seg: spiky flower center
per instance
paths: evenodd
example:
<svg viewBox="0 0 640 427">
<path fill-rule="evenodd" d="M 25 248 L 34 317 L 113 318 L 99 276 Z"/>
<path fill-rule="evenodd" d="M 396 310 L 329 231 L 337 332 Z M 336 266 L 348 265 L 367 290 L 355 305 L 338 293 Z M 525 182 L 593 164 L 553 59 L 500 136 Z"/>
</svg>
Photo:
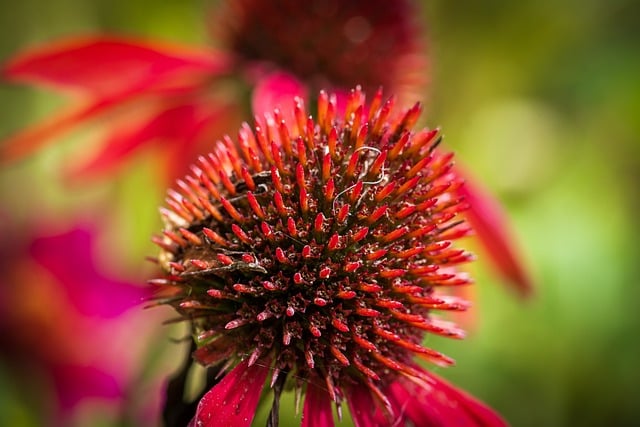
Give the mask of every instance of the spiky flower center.
<svg viewBox="0 0 640 427">
<path fill-rule="evenodd" d="M 451 241 L 469 231 L 457 215 L 465 206 L 454 194 L 461 182 L 452 172 L 452 155 L 437 151 L 438 130 L 411 131 L 420 113 L 419 105 L 393 117 L 393 98 L 383 104 L 379 91 L 366 108 L 364 96 L 357 88 L 350 95 L 343 120 L 336 118 L 336 101 L 322 92 L 319 97 L 317 122 L 306 116 L 301 100 L 296 100 L 295 123 L 284 123 L 277 111 L 251 130 L 247 125 L 240 130 L 237 145 L 226 137 L 210 155 L 200 158 L 191 175 L 178 182 L 179 190 L 168 193 L 164 235 L 155 240 L 163 249 L 161 260 L 169 274 L 165 282 L 179 289 L 171 304 L 186 318 L 194 323 L 198 348 L 194 356 L 205 365 L 249 359 L 250 364 L 263 359 L 274 366 L 274 381 L 281 372 L 295 372 L 298 380 L 323 379 L 333 399 L 339 401 L 341 388 L 352 383 L 364 383 L 374 390 L 396 373 L 412 375 L 411 359 L 416 354 L 438 364 L 451 364 L 450 358 L 421 345 L 425 332 L 461 338 L 461 331 L 433 314 L 434 310 L 464 310 L 465 303 L 435 291 L 469 281 L 451 266 L 469 260 L 467 252 L 451 247 Z"/>
</svg>

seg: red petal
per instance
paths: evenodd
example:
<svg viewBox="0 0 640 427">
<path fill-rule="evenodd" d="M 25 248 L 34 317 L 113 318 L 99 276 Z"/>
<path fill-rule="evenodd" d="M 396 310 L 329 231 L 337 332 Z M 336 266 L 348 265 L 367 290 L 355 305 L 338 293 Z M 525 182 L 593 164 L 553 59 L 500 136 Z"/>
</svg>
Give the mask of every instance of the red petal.
<svg viewBox="0 0 640 427">
<path fill-rule="evenodd" d="M 61 135 L 80 122 L 87 120 L 115 105 L 119 105 L 145 92 L 165 91 L 168 97 L 172 90 L 189 87 L 198 87 L 206 79 L 228 70 L 229 60 L 217 52 L 174 47 L 106 38 L 90 38 L 69 40 L 24 53 L 9 63 L 4 70 L 5 76 L 11 79 L 62 88 L 73 89 L 98 99 L 30 128 L 5 140 L 0 150 L 0 161 L 10 161 L 23 157 L 38 149 L 53 138 Z"/>
<path fill-rule="evenodd" d="M 490 408 L 478 400 L 451 385 L 433 374 L 416 367 L 430 380 L 424 387 L 407 379 L 401 379 L 390 385 L 386 391 L 389 398 L 394 406 L 395 416 L 404 421 L 410 420 L 416 425 L 431 427 L 505 427 L 509 424 Z"/>
<path fill-rule="evenodd" d="M 190 100 L 184 104 L 165 106 L 146 112 L 140 117 L 134 117 L 131 123 L 114 125 L 114 132 L 103 141 L 99 150 L 83 163 L 72 167 L 68 173 L 68 178 L 74 181 L 101 177 L 112 171 L 144 146 L 161 147 L 163 156 L 161 170 L 168 183 L 189 173 L 189 166 L 195 162 L 197 156 L 212 149 L 214 141 L 223 134 L 231 131 L 228 124 L 239 125 L 239 120 L 234 119 L 235 110 L 224 103 L 206 99 L 208 100 Z"/>
<path fill-rule="evenodd" d="M 73 180 L 90 178 L 103 175 L 111 171 L 114 167 L 119 166 L 131 156 L 136 150 L 149 143 L 181 143 L 191 137 L 201 119 L 197 115 L 196 106 L 190 104 L 168 107 L 163 111 L 152 110 L 147 117 L 135 118 L 133 123 L 116 126 L 112 134 L 107 137 L 98 151 L 90 158 L 80 165 L 75 165 L 68 174 L 69 178 Z"/>
<path fill-rule="evenodd" d="M 111 101 L 107 101 L 99 100 L 99 101 L 78 107 L 55 116 L 36 125 L 25 129 L 21 132 L 13 135 L 3 140 L 0 149 L 0 164 L 17 160 L 26 157 L 45 145 L 55 137 L 60 136 L 77 124 L 94 116 L 113 104 Z"/>
<path fill-rule="evenodd" d="M 330 398 L 325 389 L 317 386 L 310 381 L 307 386 L 301 427 L 333 427 L 334 425 Z"/>
<path fill-rule="evenodd" d="M 513 285 L 522 296 L 529 296 L 533 291 L 533 286 L 530 277 L 526 271 L 515 247 L 513 235 L 509 230 L 509 222 L 501 206 L 488 192 L 469 180 L 457 191 L 465 198 L 471 207 L 464 213 L 478 237 L 480 242 L 484 245 L 491 261 L 502 276 Z"/>
<path fill-rule="evenodd" d="M 95 230 L 78 228 L 56 236 L 36 238 L 30 246 L 30 253 L 34 260 L 50 272 L 58 281 L 61 291 L 65 293 L 78 312 L 86 316 L 110 318 L 117 317 L 127 310 L 143 302 L 149 295 L 148 289 L 125 282 L 106 277 L 97 269 L 94 254 L 93 245 L 95 237 Z"/>
<path fill-rule="evenodd" d="M 91 366 L 67 365 L 53 365 L 51 369 L 57 396 L 62 411 L 72 411 L 76 405 L 85 399 L 106 398 L 114 399 L 122 397 L 124 393 L 114 377 L 110 374 L 97 367 Z"/>
<path fill-rule="evenodd" d="M 264 364 L 260 363 L 249 366 L 247 361 L 243 361 L 230 372 L 200 400 L 194 419 L 190 422 L 189 426 L 207 427 L 228 426 L 246 427 L 250 426 L 255 414 L 260 397 L 269 368 L 269 363 Z"/>
<path fill-rule="evenodd" d="M 170 75 L 180 74 L 183 78 L 190 73 L 218 74 L 228 69 L 229 62 L 226 57 L 214 51 L 98 36 L 98 37 L 68 39 L 23 52 L 8 63 L 4 70 L 5 76 L 10 79 L 84 92 L 95 96 L 107 97 L 135 87 L 141 90 L 154 84 Z"/>
<path fill-rule="evenodd" d="M 446 395 L 448 404 L 454 401 L 459 403 L 476 421 L 474 425 L 490 427 L 505 427 L 509 424 L 492 409 L 482 402 L 463 391 L 455 387 L 443 379 L 429 372 L 423 371 L 433 382 L 433 387 Z"/>
<path fill-rule="evenodd" d="M 277 71 L 260 78 L 259 79 L 254 89 L 252 97 L 252 103 L 253 113 L 261 117 L 264 113 L 272 115 L 275 108 L 279 108 L 283 115 L 283 119 L 290 125 L 296 122 L 293 113 L 294 101 L 294 97 L 298 96 L 304 99 L 306 92 L 305 86 L 294 76 L 288 73 L 281 71 Z"/>
<path fill-rule="evenodd" d="M 0 147 L 0 163 L 16 161 L 29 155 L 51 142 L 53 138 L 62 136 L 76 125 L 94 118 L 112 107 L 125 106 L 135 94 L 136 89 L 131 90 L 110 98 L 101 98 L 53 117 L 5 139 Z M 149 94 L 153 94 L 157 99 L 171 99 L 174 94 L 184 93 L 186 88 L 149 88 Z M 142 102 L 150 103 L 145 97 Z M 146 105 L 140 105 L 139 110 Z"/>
<path fill-rule="evenodd" d="M 376 405 L 369 390 L 363 386 L 355 386 L 350 389 L 347 397 L 347 401 L 355 426 L 356 427 L 378 427 L 380 421 L 376 415 Z"/>
</svg>

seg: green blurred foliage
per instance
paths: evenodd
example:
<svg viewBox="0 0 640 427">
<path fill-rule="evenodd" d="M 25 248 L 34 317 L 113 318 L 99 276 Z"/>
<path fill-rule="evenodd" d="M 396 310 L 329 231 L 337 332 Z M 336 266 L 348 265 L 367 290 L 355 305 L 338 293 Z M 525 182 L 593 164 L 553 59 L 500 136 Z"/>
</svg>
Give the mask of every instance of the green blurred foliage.
<svg viewBox="0 0 640 427">
<path fill-rule="evenodd" d="M 426 124 L 443 127 L 447 145 L 459 152 L 459 161 L 497 194 L 505 204 L 514 223 L 513 228 L 538 288 L 531 301 L 520 301 L 482 266 L 482 253 L 473 269 L 477 279 L 476 324 L 468 339 L 457 343 L 433 338 L 429 343 L 458 359 L 457 367 L 436 371 L 494 406 L 515 426 L 565 426 L 636 425 L 640 412 L 636 403 L 640 392 L 640 347 L 639 272 L 638 217 L 640 213 L 640 34 L 637 23 L 640 4 L 634 0 L 513 2 L 504 0 L 423 2 L 423 18 L 428 28 L 431 84 L 428 93 L 415 95 L 425 100 Z M 61 144 L 46 150 L 41 156 L 0 170 L 1 207 L 33 219 L 39 205 L 63 219 L 71 211 L 107 198 L 115 232 L 109 235 L 110 245 L 127 249 L 126 265 L 133 270 L 153 250 L 147 237 L 160 226 L 155 210 L 162 197 L 162 189 L 154 188 L 149 167 L 140 158 L 108 182 L 95 186 L 70 188 L 53 179 L 65 157 L 82 148 L 84 133 L 80 132 Z M 24 0 L 0 3 L 0 59 L 6 59 L 22 48 L 69 35 L 105 32 L 203 45 L 207 43 L 205 20 L 207 1 L 138 1 Z M 0 84 L 0 137 L 52 112 L 62 101 L 41 90 Z M 37 418 L 27 409 L 34 403 L 4 368 L 0 370 L 0 420 L 20 420 L 17 425 L 37 425 Z M 299 420 L 282 414 L 283 425 L 296 425 Z"/>
</svg>

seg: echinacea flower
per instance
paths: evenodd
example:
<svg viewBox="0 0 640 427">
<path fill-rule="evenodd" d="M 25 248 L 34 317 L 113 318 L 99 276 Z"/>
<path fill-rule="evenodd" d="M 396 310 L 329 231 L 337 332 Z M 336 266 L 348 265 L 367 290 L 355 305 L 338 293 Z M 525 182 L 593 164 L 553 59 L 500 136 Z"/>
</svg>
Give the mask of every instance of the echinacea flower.
<svg viewBox="0 0 640 427">
<path fill-rule="evenodd" d="M 428 334 L 461 339 L 465 333 L 440 314 L 466 310 L 468 303 L 450 295 L 449 290 L 471 282 L 456 266 L 472 259 L 470 254 L 452 243 L 470 231 L 461 215 L 468 205 L 457 193 L 464 184 L 453 168 L 452 154 L 439 151 L 439 130 L 412 130 L 420 112 L 420 104 L 398 114 L 392 98 L 383 103 L 380 91 L 367 103 L 359 87 L 351 92 L 342 117 L 337 115 L 336 98 L 320 92 L 316 120 L 306 114 L 302 101 L 297 98 L 290 123 L 280 119 L 278 112 L 259 120 L 253 130 L 247 124 L 240 130 L 237 145 L 225 138 L 209 155 L 200 158 L 191 175 L 178 182 L 178 190 L 170 190 L 166 208 L 161 209 L 166 224 L 162 236 L 153 240 L 163 249 L 158 259 L 168 275 L 153 282 L 173 289 L 174 294 L 165 300 L 193 327 L 194 359 L 203 365 L 213 367 L 221 378 L 199 401 L 190 426 L 250 426 L 264 386 L 273 388 L 274 398 L 269 425 L 278 425 L 278 399 L 285 388 L 295 388 L 297 396 L 305 393 L 302 426 L 333 426 L 333 409 L 348 405 L 356 426 L 412 425 L 429 426 L 505 426 L 505 422 L 491 409 L 420 366 L 414 357 L 439 366 L 450 366 L 454 360 L 422 344 Z"/>
<path fill-rule="evenodd" d="M 212 140 L 236 128 L 244 111 L 238 100 L 247 92 L 251 93 L 252 109 L 257 114 L 268 113 L 276 106 L 284 107 L 291 97 L 316 93 L 320 87 L 328 87 L 338 94 L 338 108 L 346 104 L 347 89 L 361 83 L 369 91 L 382 86 L 406 99 L 424 91 L 427 78 L 425 49 L 413 2 L 407 1 L 343 2 L 335 0 L 308 4 L 294 1 L 243 0 L 223 3 L 211 17 L 211 31 L 220 45 L 218 49 L 177 46 L 108 37 L 76 38 L 27 51 L 12 59 L 4 68 L 4 76 L 12 80 L 46 86 L 77 95 L 79 101 L 68 110 L 8 138 L 0 146 L 0 163 L 23 158 L 80 124 L 102 118 L 107 135 L 93 152 L 71 163 L 69 174 L 73 178 L 103 176 L 146 147 L 161 155 L 154 160 L 161 165 L 161 182 L 171 182 L 188 171 L 188 167 Z M 487 194 L 474 191 L 475 187 L 464 187 L 476 201 L 468 212 L 468 218 L 480 233 L 481 241 L 498 272 L 523 296 L 531 293 L 531 281 L 514 247 L 505 216 L 497 203 Z M 281 108 L 283 117 L 291 123 L 287 108 Z"/>
<path fill-rule="evenodd" d="M 67 425 L 78 407 L 88 401 L 100 400 L 109 404 L 123 406 L 128 390 L 137 374 L 134 364 L 143 347 L 127 345 L 130 351 L 123 355 L 117 348 L 130 338 L 124 333 L 134 322 L 141 327 L 141 313 L 131 310 L 148 297 L 148 290 L 134 284 L 107 276 L 97 268 L 93 250 L 94 228 L 79 226 L 54 235 L 17 236 L 9 239 L 9 233 L 2 233 L 7 239 L 0 244 L 2 275 L 0 286 L 0 338 L 3 362 L 10 363 L 19 373 L 22 369 L 39 372 L 38 385 L 45 395 L 49 384 L 52 397 L 51 414 L 44 415 L 48 425 Z"/>
</svg>

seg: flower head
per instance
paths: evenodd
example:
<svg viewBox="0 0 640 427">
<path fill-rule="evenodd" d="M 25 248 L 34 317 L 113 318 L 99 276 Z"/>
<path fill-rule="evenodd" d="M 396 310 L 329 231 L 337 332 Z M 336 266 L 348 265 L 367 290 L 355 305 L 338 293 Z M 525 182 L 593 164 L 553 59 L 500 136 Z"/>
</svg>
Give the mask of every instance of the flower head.
<svg viewBox="0 0 640 427">
<path fill-rule="evenodd" d="M 343 2 L 339 0 L 306 3 L 293 0 L 280 0 L 268 2 L 259 0 L 225 1 L 219 12 L 213 16 L 211 26 L 215 35 L 245 64 L 268 63 L 286 71 L 316 90 L 327 85 L 345 90 L 359 84 L 366 90 L 374 90 L 381 85 L 397 89 L 398 82 L 407 81 L 414 70 L 425 77 L 424 60 L 424 48 L 415 19 L 415 10 L 411 2 L 404 0 L 392 2 L 383 0 Z"/>
<path fill-rule="evenodd" d="M 253 131 L 247 124 L 240 131 L 237 145 L 227 138 L 193 168 L 193 174 L 178 182 L 179 190 L 169 190 L 166 209 L 162 210 L 166 225 L 163 236 L 154 240 L 163 249 L 159 260 L 169 274 L 162 282 L 175 287 L 176 293 L 168 302 L 194 326 L 195 359 L 205 366 L 218 365 L 222 371 L 234 368 L 201 399 L 194 422 L 212 425 L 213 420 L 224 425 L 249 425 L 267 376 L 276 396 L 271 416 L 277 418 L 277 398 L 287 381 L 299 391 L 306 390 L 303 425 L 326 420 L 321 425 L 332 425 L 331 401 L 338 407 L 346 400 L 358 425 L 422 418 L 434 424 L 448 420 L 447 411 L 477 422 L 466 425 L 500 425 L 501 421 L 487 408 L 426 372 L 413 361 L 414 355 L 439 366 L 450 366 L 454 360 L 421 344 L 427 333 L 461 339 L 463 332 L 435 313 L 464 310 L 468 303 L 447 295 L 446 289 L 471 282 L 454 267 L 471 259 L 471 255 L 451 243 L 470 231 L 459 215 L 467 206 L 455 193 L 463 183 L 452 171 L 452 155 L 438 151 L 439 130 L 411 130 L 420 113 L 420 104 L 396 115 L 392 98 L 383 103 L 381 91 L 367 104 L 359 87 L 350 93 L 343 118 L 338 116 L 335 98 L 320 92 L 316 120 L 307 116 L 300 98 L 295 103 L 293 124 L 282 120 L 279 111 L 258 121 Z M 478 420 L 488 413 L 495 422 L 482 424 Z M 404 400 L 411 411 L 401 412 Z"/>
</svg>

